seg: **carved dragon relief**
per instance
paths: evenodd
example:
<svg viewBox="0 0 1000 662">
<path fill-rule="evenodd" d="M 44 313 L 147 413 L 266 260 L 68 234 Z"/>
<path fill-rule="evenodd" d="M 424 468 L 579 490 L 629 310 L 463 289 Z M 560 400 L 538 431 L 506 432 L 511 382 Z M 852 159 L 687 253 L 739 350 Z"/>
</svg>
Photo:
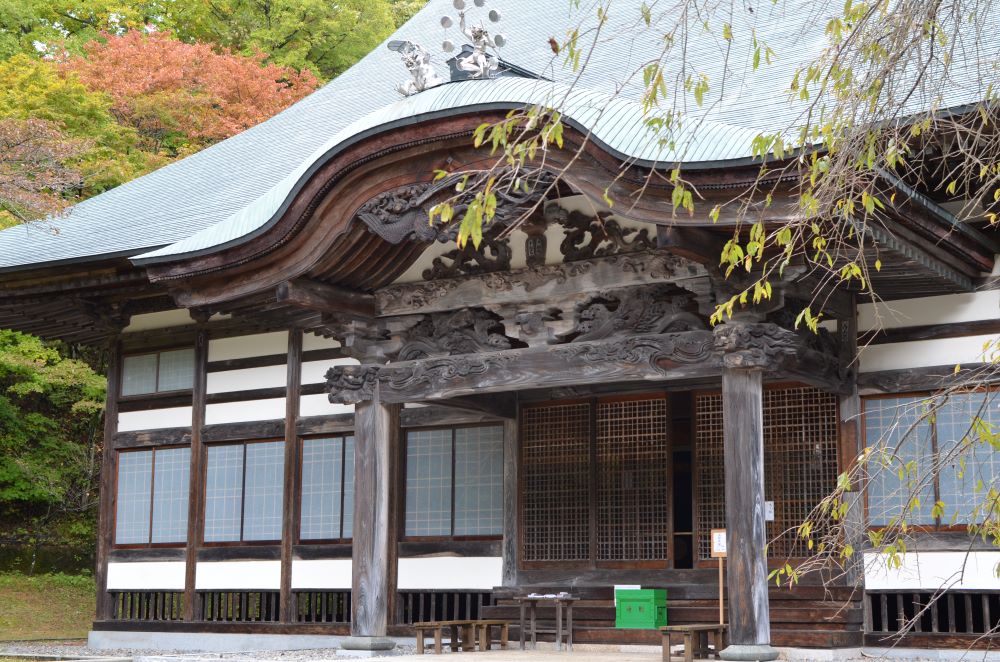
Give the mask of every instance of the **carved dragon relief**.
<svg viewBox="0 0 1000 662">
<path fill-rule="evenodd" d="M 576 322 L 572 331 L 560 337 L 562 342 L 582 342 L 605 339 L 623 335 L 652 334 L 705 329 L 706 325 L 698 316 L 688 311 L 691 306 L 691 298 L 668 286 L 647 286 L 602 293 L 591 298 L 576 307 Z"/>
<path fill-rule="evenodd" d="M 777 368 L 796 356 L 802 347 L 801 341 L 795 332 L 772 323 L 751 323 L 731 321 L 720 325 L 714 329 L 714 348 L 722 355 L 725 366 L 735 368 Z"/>
<path fill-rule="evenodd" d="M 422 276 L 426 281 L 510 270 L 512 254 L 509 242 L 506 238 L 484 238 L 478 249 L 470 242 L 466 242 L 463 247 L 453 249 L 434 259 L 430 268 L 424 270 Z"/>
<path fill-rule="evenodd" d="M 464 309 L 454 312 L 430 314 L 410 329 L 405 342 L 398 353 L 398 361 L 404 361 L 439 356 L 457 355 L 511 349 L 516 342 L 505 335 L 504 327 L 499 316 L 483 309 Z"/>
<path fill-rule="evenodd" d="M 546 220 L 550 223 L 557 223 L 563 226 L 565 236 L 560 245 L 560 251 L 566 261 L 573 261 L 640 251 L 650 250 L 656 248 L 655 238 L 651 238 L 647 229 L 637 229 L 624 226 L 612 218 L 610 212 L 600 212 L 593 217 L 578 211 L 569 212 L 557 205 L 550 205 L 546 210 Z"/>
</svg>

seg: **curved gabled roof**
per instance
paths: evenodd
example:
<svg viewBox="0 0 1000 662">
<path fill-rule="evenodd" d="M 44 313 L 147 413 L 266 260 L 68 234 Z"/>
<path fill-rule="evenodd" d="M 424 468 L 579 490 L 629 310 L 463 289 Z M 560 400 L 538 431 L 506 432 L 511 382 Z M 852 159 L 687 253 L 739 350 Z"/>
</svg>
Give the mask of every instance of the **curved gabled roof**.
<svg viewBox="0 0 1000 662">
<path fill-rule="evenodd" d="M 550 93 L 535 83 L 497 81 L 451 84 L 399 102 L 394 85 L 408 76 L 397 55 L 381 45 L 328 85 L 266 122 L 200 152 L 75 206 L 68 214 L 39 226 L 21 226 L 0 232 L 0 271 L 144 253 L 150 258 L 170 254 L 153 250 L 175 244 L 175 251 L 197 246 L 213 233 L 222 246 L 263 223 L 259 215 L 287 194 L 289 181 L 300 177 L 335 140 L 346 141 L 352 126 L 366 130 L 418 118 L 447 108 L 472 110 L 489 103 L 504 104 L 515 98 L 536 99 Z M 686 129 L 706 133 L 696 136 L 697 149 L 681 149 L 687 164 L 709 165 L 746 152 L 746 135 L 794 123 L 804 107 L 784 94 L 795 70 L 827 46 L 822 27 L 843 8 L 839 0 L 784 0 L 780 2 L 735 3 L 732 18 L 733 42 L 693 24 L 685 51 L 686 69 L 667 72 L 672 76 L 705 76 L 710 86 L 702 106 L 683 98 Z M 581 25 L 581 43 L 586 43 L 596 22 L 596 0 L 583 0 L 571 11 L 568 3 L 531 0 L 489 0 L 504 15 L 500 28 L 508 35 L 503 59 L 575 88 L 573 118 L 581 127 L 601 126 L 601 139 L 610 150 L 644 159 L 655 142 L 635 119 L 635 103 L 642 98 L 642 75 L 622 83 L 622 79 L 662 52 L 662 32 L 676 23 L 676 17 L 643 0 L 616 1 L 582 72 L 574 72 L 549 50 L 548 38 L 563 39 L 567 29 Z M 914 106 L 952 107 L 980 98 L 1000 53 L 1000 42 L 972 33 L 956 52 L 963 60 L 950 69 L 945 97 L 927 100 L 918 89 L 912 99 Z M 439 17 L 454 13 L 451 0 L 429 0 L 425 8 L 389 38 L 418 41 L 434 54 L 445 35 Z M 776 53 L 774 63 L 753 67 L 751 35 Z M 652 27 L 647 29 L 641 17 L 643 4 L 653 7 Z M 610 96 L 618 97 L 598 120 L 599 110 Z M 989 18 L 995 25 L 1000 5 Z M 445 74 L 440 55 L 436 67 Z M 671 160 L 658 153 L 650 159 Z"/>
<path fill-rule="evenodd" d="M 750 160 L 752 141 L 758 132 L 709 120 L 694 121 L 694 126 L 682 126 L 671 134 L 671 140 L 661 140 L 646 125 L 647 116 L 638 102 L 584 90 L 573 90 L 561 84 L 539 80 L 506 77 L 493 80 L 472 80 L 442 85 L 379 109 L 342 130 L 271 189 L 225 220 L 174 244 L 135 257 L 132 261 L 142 264 L 192 257 L 210 251 L 239 244 L 259 234 L 277 220 L 312 173 L 347 147 L 376 134 L 439 117 L 472 114 L 489 110 L 504 110 L 534 105 L 561 108 L 564 120 L 620 160 L 650 167 L 680 162 L 695 163 L 704 168 L 722 165 L 736 165 Z"/>
</svg>

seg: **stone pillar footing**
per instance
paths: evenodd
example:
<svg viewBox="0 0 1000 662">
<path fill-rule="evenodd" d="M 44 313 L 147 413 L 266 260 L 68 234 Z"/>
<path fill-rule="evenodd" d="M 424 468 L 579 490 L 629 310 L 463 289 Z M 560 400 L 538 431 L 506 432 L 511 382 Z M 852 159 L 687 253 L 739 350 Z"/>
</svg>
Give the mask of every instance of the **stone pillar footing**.
<svg viewBox="0 0 1000 662">
<path fill-rule="evenodd" d="M 382 651 L 394 649 L 396 644 L 393 639 L 386 637 L 349 636 L 343 639 L 340 645 L 341 648 L 347 650 L 370 651 Z"/>
<path fill-rule="evenodd" d="M 777 659 L 779 655 L 778 651 L 770 645 L 751 645 L 747 644 L 741 645 L 730 645 L 721 651 L 720 656 L 722 660 L 738 661 L 745 662 L 766 662 Z"/>
</svg>

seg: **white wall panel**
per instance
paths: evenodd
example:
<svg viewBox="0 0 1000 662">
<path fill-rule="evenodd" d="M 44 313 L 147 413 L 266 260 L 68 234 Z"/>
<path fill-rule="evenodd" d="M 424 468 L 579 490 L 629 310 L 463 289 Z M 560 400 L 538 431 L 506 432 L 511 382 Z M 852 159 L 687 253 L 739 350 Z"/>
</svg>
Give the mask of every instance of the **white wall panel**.
<svg viewBox="0 0 1000 662">
<path fill-rule="evenodd" d="M 1000 318 L 1000 290 L 917 298 L 875 304 L 867 303 L 858 305 L 858 322 L 859 330 L 863 331 L 878 327 L 885 328 L 894 328 L 935 324 L 941 324 Z"/>
<path fill-rule="evenodd" d="M 186 427 L 192 425 L 192 406 L 177 407 L 129 412 L 119 412 L 118 417 L 118 425 L 117 430 L 120 432 L 177 427 Z"/>
<path fill-rule="evenodd" d="M 132 316 L 128 326 L 124 329 L 124 333 L 128 333 L 149 330 L 194 324 L 194 322 L 187 309 L 179 309 L 152 313 L 140 314 Z"/>
<path fill-rule="evenodd" d="M 302 384 L 326 383 L 326 372 L 332 367 L 336 365 L 359 365 L 359 360 L 352 358 L 346 357 L 338 359 L 318 361 L 311 361 L 303 362 L 302 367 Z"/>
<path fill-rule="evenodd" d="M 109 562 L 107 572 L 107 589 L 112 590 L 183 590 L 185 586 L 185 571 L 186 563 L 182 561 L 165 561 L 161 562 Z"/>
<path fill-rule="evenodd" d="M 468 589 L 491 589 L 502 584 L 502 557 L 459 557 L 441 556 L 437 557 L 400 558 L 398 562 L 398 589 L 434 589 L 445 590 Z"/>
<path fill-rule="evenodd" d="M 226 561 L 224 562 L 198 562 L 196 568 L 196 589 L 203 590 L 255 590 L 278 590 L 280 586 L 280 561 Z"/>
<path fill-rule="evenodd" d="M 331 404 L 326 393 L 301 396 L 300 403 L 300 416 L 304 417 L 313 416 L 323 416 L 353 413 L 355 406 L 348 404 Z"/>
<path fill-rule="evenodd" d="M 284 418 L 285 414 L 285 397 L 277 398 L 227 403 L 209 404 L 206 408 L 206 424 L 210 425 L 217 424 L 279 419 Z"/>
<path fill-rule="evenodd" d="M 287 367 L 284 363 L 280 365 L 207 373 L 207 393 L 216 393 L 285 386 L 287 377 Z"/>
<path fill-rule="evenodd" d="M 977 363 L 983 360 L 983 343 L 995 339 L 993 335 L 942 339 L 905 342 L 869 346 L 860 349 L 860 371 L 865 372 L 945 365 Z"/>
<path fill-rule="evenodd" d="M 901 568 L 887 568 L 885 557 L 871 553 L 864 554 L 865 574 L 865 587 L 869 590 L 907 590 L 948 588 L 959 589 L 995 590 L 1000 589 L 1000 580 L 996 575 L 997 565 L 1000 561 L 1000 551 L 983 551 L 979 552 L 909 552 L 902 555 Z"/>
<path fill-rule="evenodd" d="M 209 341 L 209 361 L 215 361 L 281 354 L 287 354 L 288 344 L 288 336 L 287 331 L 280 331 L 270 333 L 214 339 Z"/>
<path fill-rule="evenodd" d="M 315 589 L 350 590 L 352 585 L 352 559 L 326 559 L 322 560 L 294 560 L 292 564 L 292 572 L 291 585 L 292 589 Z"/>
<path fill-rule="evenodd" d="M 326 349 L 337 348 L 341 347 L 341 343 L 334 339 L 327 338 L 311 333 L 305 333 L 303 339 L 303 350 L 308 351 Z"/>
</svg>

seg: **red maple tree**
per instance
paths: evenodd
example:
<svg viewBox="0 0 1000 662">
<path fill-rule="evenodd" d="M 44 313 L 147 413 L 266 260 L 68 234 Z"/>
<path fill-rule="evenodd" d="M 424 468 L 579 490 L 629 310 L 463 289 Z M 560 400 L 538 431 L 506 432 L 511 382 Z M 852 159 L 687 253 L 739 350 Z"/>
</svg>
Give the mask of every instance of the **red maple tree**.
<svg viewBox="0 0 1000 662">
<path fill-rule="evenodd" d="M 107 92 L 112 98 L 112 111 L 120 123 L 133 127 L 146 139 L 175 150 L 191 145 L 195 147 L 226 138 L 269 118 L 316 89 L 318 81 L 312 73 L 264 63 L 266 55 L 244 56 L 206 44 L 189 44 L 178 41 L 165 32 L 148 34 L 132 30 L 120 36 L 108 35 L 87 45 L 83 56 L 68 57 L 62 65 L 75 73 L 90 90 Z"/>
</svg>

